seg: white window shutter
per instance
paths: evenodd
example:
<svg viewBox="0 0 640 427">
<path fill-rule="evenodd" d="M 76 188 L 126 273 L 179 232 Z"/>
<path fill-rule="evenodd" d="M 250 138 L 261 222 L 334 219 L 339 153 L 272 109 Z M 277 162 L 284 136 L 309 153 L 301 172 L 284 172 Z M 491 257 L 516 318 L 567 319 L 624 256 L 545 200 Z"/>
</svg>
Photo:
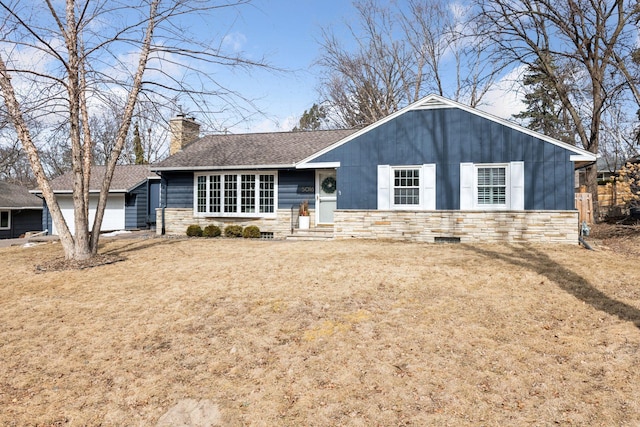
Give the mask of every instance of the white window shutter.
<svg viewBox="0 0 640 427">
<path fill-rule="evenodd" d="M 436 164 L 423 164 L 421 173 L 422 173 L 421 179 L 423 190 L 422 208 L 426 210 L 436 210 Z"/>
<path fill-rule="evenodd" d="M 460 210 L 468 210 L 473 209 L 474 203 L 474 163 L 460 163 Z"/>
<path fill-rule="evenodd" d="M 378 165 L 378 175 L 377 179 L 378 183 L 378 195 L 377 204 L 378 210 L 386 210 L 390 209 L 390 181 L 391 179 L 390 174 L 391 170 L 389 165 Z"/>
<path fill-rule="evenodd" d="M 520 161 L 510 163 L 510 209 L 515 210 L 524 210 L 524 162 Z"/>
</svg>

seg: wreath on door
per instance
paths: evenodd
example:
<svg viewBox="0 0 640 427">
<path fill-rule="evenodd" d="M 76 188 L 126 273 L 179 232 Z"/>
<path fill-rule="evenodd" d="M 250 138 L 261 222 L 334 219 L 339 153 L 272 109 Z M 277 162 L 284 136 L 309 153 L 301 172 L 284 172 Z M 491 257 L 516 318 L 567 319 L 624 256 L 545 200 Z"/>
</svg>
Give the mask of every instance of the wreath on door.
<svg viewBox="0 0 640 427">
<path fill-rule="evenodd" d="M 334 193 L 336 190 L 336 180 L 334 177 L 330 176 L 324 179 L 321 184 L 322 189 L 325 193 L 330 194 Z"/>
</svg>

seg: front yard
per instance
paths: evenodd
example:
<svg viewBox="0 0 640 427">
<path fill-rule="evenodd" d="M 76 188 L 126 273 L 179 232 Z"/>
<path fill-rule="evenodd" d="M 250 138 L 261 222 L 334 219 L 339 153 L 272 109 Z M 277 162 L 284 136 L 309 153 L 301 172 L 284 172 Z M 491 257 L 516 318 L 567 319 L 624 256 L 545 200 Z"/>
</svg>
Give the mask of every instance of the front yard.
<svg viewBox="0 0 640 427">
<path fill-rule="evenodd" d="M 122 256 L 122 262 L 81 270 L 36 272 L 36 267 L 62 255 L 58 244 L 0 249 L 0 426 L 62 425 L 144 426 L 167 425 L 166 413 L 179 404 L 198 402 L 208 409 L 209 425 L 241 426 L 560 425 L 640 425 L 640 254 L 637 234 L 612 240 L 600 237 L 594 252 L 575 246 L 441 245 L 359 241 L 300 242 L 215 239 L 172 239 L 104 240 L 101 253 Z"/>
</svg>

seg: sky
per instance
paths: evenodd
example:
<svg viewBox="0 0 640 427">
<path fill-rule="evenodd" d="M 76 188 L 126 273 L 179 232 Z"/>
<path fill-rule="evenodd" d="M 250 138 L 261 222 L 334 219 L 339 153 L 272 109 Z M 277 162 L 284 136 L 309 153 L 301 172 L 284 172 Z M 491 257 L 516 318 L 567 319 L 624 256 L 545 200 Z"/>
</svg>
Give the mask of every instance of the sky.
<svg viewBox="0 0 640 427">
<path fill-rule="evenodd" d="M 189 15 L 179 23 L 186 37 L 221 47 L 224 53 L 235 54 L 252 61 L 265 61 L 273 68 L 267 69 L 254 68 L 240 69 L 200 62 L 196 64 L 184 63 L 186 57 L 164 52 L 166 61 L 153 61 L 145 73 L 146 80 L 173 85 L 172 79 L 185 82 L 194 77 L 205 84 L 214 86 L 202 76 L 207 75 L 215 82 L 251 101 L 239 103 L 245 108 L 243 117 L 223 111 L 231 104 L 227 101 L 218 101 L 200 113 L 204 133 L 228 131 L 233 133 L 290 131 L 297 123 L 303 112 L 320 100 L 318 91 L 323 69 L 316 63 L 321 53 L 320 43 L 323 29 L 329 29 L 346 45 L 355 44 L 346 24 L 358 25 L 357 13 L 350 0 L 253 0 L 248 4 L 214 9 L 211 14 Z M 21 68 L 43 74 L 59 72 L 60 67 L 54 54 L 45 55 L 32 46 L 21 46 L 17 49 L 10 43 L 0 41 L 0 50 Z M 112 77 L 123 79 L 132 75 L 138 63 L 138 52 L 126 43 L 113 47 L 113 55 L 91 56 L 91 66 Z M 116 9 L 114 13 L 100 14 L 90 25 L 84 42 L 89 46 L 100 45 L 104 38 L 137 19 L 146 9 Z M 497 84 L 495 90 L 485 96 L 484 110 L 505 118 L 521 110 L 523 105 L 511 87 L 512 81 L 518 77 L 513 73 Z M 64 52 L 64 44 L 45 6 L 36 0 L 28 0 L 22 3 L 20 14 L 34 19 L 42 29 L 43 38 L 52 46 Z M 25 98 L 42 99 L 41 85 L 16 77 L 12 83 Z M 172 101 L 170 115 L 181 110 L 198 119 L 197 107 L 190 103 L 187 94 L 179 94 Z M 44 105 L 42 120 L 48 120 L 55 125 L 55 120 L 66 118 L 48 114 L 54 109 Z M 104 101 L 99 97 L 89 98 L 88 103 L 96 109 L 104 108 Z M 111 88 L 117 98 L 125 98 L 121 86 Z M 137 38 L 143 28 L 134 28 L 129 35 Z M 201 67 L 201 74 L 190 72 L 189 66 Z M 63 14 L 64 2 L 56 1 L 59 13 Z M 174 43 L 180 46 L 181 36 Z"/>
<path fill-rule="evenodd" d="M 232 88 L 253 99 L 264 115 L 255 115 L 250 122 L 232 125 L 228 130 L 234 133 L 253 132 L 288 131 L 295 126 L 303 112 L 319 100 L 318 89 L 321 70 L 315 63 L 320 54 L 321 29 L 331 27 L 344 38 L 351 37 L 346 32 L 345 23 L 355 23 L 356 12 L 349 0 L 254 0 L 253 4 L 222 12 L 227 24 L 225 38 L 227 48 L 234 48 L 250 58 L 258 58 L 264 55 L 268 62 L 276 68 L 289 70 L 285 72 L 269 72 L 256 70 L 224 77 L 229 79 L 229 84 Z M 512 90 L 512 75 L 506 77 L 486 98 L 487 102 L 481 109 L 507 119 L 523 107 L 517 93 Z"/>
<path fill-rule="evenodd" d="M 226 37 L 237 43 L 236 49 L 255 59 L 264 56 L 268 63 L 278 69 L 287 70 L 282 72 L 251 70 L 249 74 L 237 76 L 243 80 L 234 80 L 229 84 L 244 95 L 253 99 L 267 117 L 257 117 L 247 130 L 246 126 L 236 126 L 237 130 L 257 132 L 265 131 L 290 130 L 295 126 L 299 117 L 318 100 L 319 66 L 314 64 L 320 54 L 319 43 L 322 28 L 331 26 L 338 29 L 354 18 L 354 11 L 349 0 L 258 0 L 251 4 L 237 9 L 238 14 Z"/>
</svg>

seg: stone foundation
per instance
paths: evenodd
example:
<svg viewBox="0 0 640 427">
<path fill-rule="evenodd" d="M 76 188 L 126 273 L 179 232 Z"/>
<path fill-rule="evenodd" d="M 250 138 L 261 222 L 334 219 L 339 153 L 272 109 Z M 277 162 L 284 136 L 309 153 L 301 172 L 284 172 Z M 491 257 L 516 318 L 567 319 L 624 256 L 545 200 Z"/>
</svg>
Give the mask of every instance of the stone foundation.
<svg viewBox="0 0 640 427">
<path fill-rule="evenodd" d="M 474 242 L 547 243 L 578 244 L 578 211 L 386 211 L 364 210 L 335 210 L 334 215 L 334 238 L 339 239 L 359 238 L 364 239 L 385 239 L 433 243 L 439 240 L 466 243 Z M 223 229 L 226 225 L 237 224 L 244 226 L 255 225 L 263 232 L 272 232 L 274 238 L 281 239 L 291 234 L 291 211 L 287 209 L 277 211 L 277 218 L 202 218 L 193 216 L 193 209 L 165 208 L 165 234 L 185 235 L 188 226 L 194 224 L 204 227 L 213 223 Z M 157 209 L 157 233 L 161 234 L 162 209 Z M 315 216 L 312 210 L 310 215 L 312 228 Z"/>
<path fill-rule="evenodd" d="M 192 208 L 165 208 L 165 234 L 180 235 L 186 235 L 187 226 L 195 224 L 199 225 L 203 228 L 208 225 L 218 225 L 224 232 L 224 228 L 228 225 L 237 224 L 245 227 L 251 225 L 258 226 L 262 232 L 272 232 L 275 239 L 284 238 L 291 234 L 291 209 L 285 209 L 277 210 L 277 218 L 260 218 L 212 217 L 194 217 Z M 162 230 L 162 209 L 157 209 L 156 214 L 157 226 L 156 228 L 157 234 L 161 234 Z M 315 226 L 313 220 L 315 216 L 312 209 L 310 212 L 311 223 L 311 227 Z"/>
<path fill-rule="evenodd" d="M 578 244 L 578 211 L 425 211 L 421 212 L 405 211 L 337 210 L 334 214 L 334 235 L 336 239 L 360 238 L 369 239 L 386 239 L 425 242 L 433 243 L 437 240 L 471 242 L 553 243 Z"/>
</svg>

